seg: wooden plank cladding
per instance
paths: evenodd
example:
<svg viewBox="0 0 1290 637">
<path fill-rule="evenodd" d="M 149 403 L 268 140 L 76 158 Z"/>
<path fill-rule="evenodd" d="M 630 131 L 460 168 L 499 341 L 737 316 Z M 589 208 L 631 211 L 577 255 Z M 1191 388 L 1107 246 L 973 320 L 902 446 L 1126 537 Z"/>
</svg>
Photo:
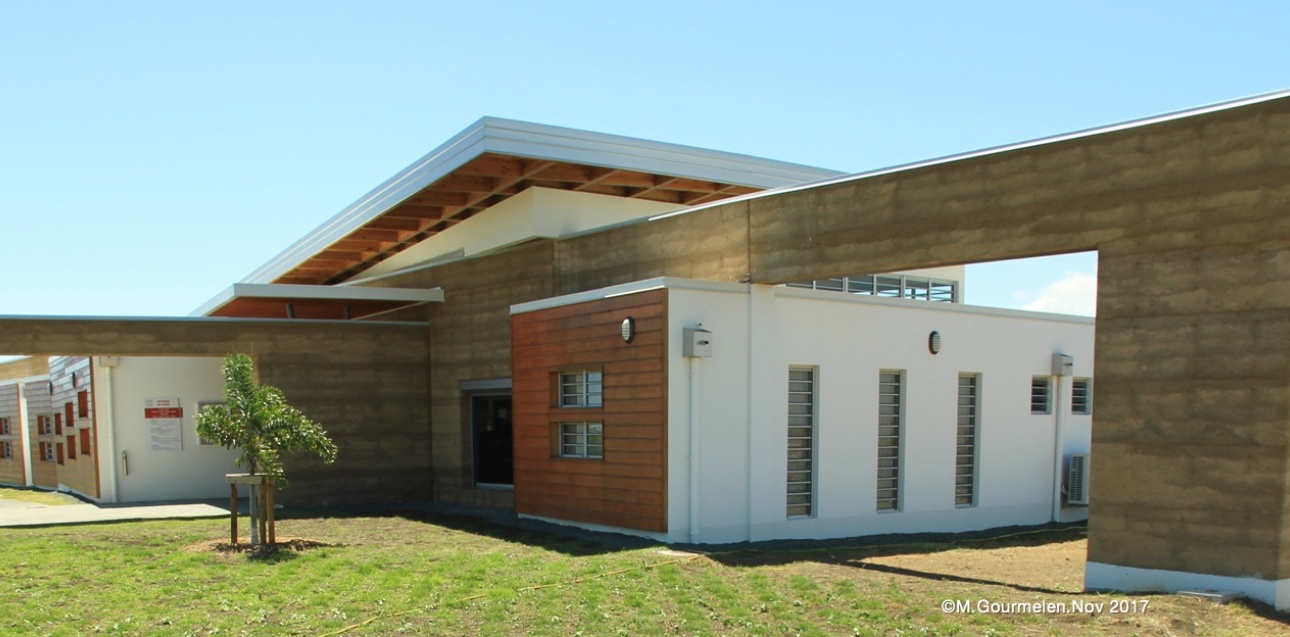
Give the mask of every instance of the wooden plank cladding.
<svg viewBox="0 0 1290 637">
<path fill-rule="evenodd" d="M 25 473 L 23 461 L 25 452 L 21 445 L 22 439 L 20 430 L 23 425 L 20 418 L 21 412 L 19 408 L 19 386 L 15 383 L 0 385 L 0 484 L 25 485 Z"/>
<path fill-rule="evenodd" d="M 517 513 L 659 532 L 667 531 L 666 382 L 666 290 L 661 289 L 514 315 L 511 320 L 514 427 L 515 505 Z M 629 344 L 622 339 L 621 324 L 629 316 L 635 321 L 635 336 Z M 586 388 L 599 379 L 601 394 Z"/>
<path fill-rule="evenodd" d="M 100 497 L 98 454 L 95 445 L 94 424 L 92 406 L 93 384 L 90 357 L 59 357 L 52 360 L 50 368 L 51 410 L 55 417 L 55 435 L 41 437 L 48 444 L 53 444 L 56 450 L 55 483 L 41 485 L 53 488 L 66 487 L 92 498 Z"/>
</svg>

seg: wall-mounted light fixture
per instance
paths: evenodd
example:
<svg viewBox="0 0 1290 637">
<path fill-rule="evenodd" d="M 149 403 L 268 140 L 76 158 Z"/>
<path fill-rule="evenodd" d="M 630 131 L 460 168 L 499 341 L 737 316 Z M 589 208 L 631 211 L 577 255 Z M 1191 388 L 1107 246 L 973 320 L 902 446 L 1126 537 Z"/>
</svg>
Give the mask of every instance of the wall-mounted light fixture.
<svg viewBox="0 0 1290 637">
<path fill-rule="evenodd" d="M 621 335 L 624 342 L 629 343 L 633 341 L 635 334 L 635 320 L 630 316 L 622 320 L 621 327 Z"/>
<path fill-rule="evenodd" d="M 929 334 L 928 345 L 928 350 L 933 355 L 938 354 L 941 349 L 942 341 L 941 336 L 938 331 L 933 331 Z"/>
</svg>

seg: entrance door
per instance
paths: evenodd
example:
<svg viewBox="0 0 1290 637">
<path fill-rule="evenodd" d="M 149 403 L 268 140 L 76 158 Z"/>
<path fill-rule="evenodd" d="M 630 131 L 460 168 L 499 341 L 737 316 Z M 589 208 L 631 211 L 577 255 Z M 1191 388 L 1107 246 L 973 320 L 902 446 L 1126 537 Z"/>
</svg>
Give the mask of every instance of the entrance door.
<svg viewBox="0 0 1290 637">
<path fill-rule="evenodd" d="M 512 398 L 508 395 L 476 395 L 471 397 L 471 416 L 472 422 L 474 478 L 476 485 L 513 487 Z"/>
</svg>

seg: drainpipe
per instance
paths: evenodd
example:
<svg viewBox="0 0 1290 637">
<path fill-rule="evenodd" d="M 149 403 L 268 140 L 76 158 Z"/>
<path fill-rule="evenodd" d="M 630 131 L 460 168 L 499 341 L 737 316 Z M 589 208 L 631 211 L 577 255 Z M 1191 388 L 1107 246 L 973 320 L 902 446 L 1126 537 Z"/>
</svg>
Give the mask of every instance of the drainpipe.
<svg viewBox="0 0 1290 637">
<path fill-rule="evenodd" d="M 1061 497 L 1063 458 L 1063 423 L 1061 405 L 1061 394 L 1062 378 L 1058 375 L 1054 380 L 1055 425 L 1054 430 L 1054 469 L 1052 511 L 1052 522 L 1059 522 L 1061 511 Z"/>
<path fill-rule="evenodd" d="M 1052 371 L 1054 390 L 1053 402 L 1054 416 L 1054 458 L 1053 479 L 1052 522 L 1060 522 L 1061 513 L 1062 495 L 1064 447 L 1064 405 L 1062 398 L 1063 379 L 1071 375 L 1073 368 L 1073 360 L 1071 356 L 1055 352 L 1052 357 Z"/>
<path fill-rule="evenodd" d="M 712 356 L 712 343 L 711 332 L 702 328 L 701 322 L 696 328 L 682 328 L 682 356 L 689 359 L 690 384 L 689 423 L 689 542 L 697 543 L 699 528 L 698 519 L 700 506 L 699 501 L 700 490 L 699 485 L 700 456 L 699 437 L 699 375 L 697 358 L 707 358 Z"/>
<path fill-rule="evenodd" d="M 121 501 L 119 491 L 118 462 L 113 411 L 114 407 L 113 394 L 113 369 L 118 359 L 114 357 L 96 357 L 101 373 L 102 391 L 98 391 L 98 387 L 92 385 L 94 410 L 97 417 L 93 420 L 102 447 L 106 445 L 106 452 L 99 455 L 100 470 L 106 469 L 110 494 L 105 500 L 116 503 Z"/>
<path fill-rule="evenodd" d="M 696 358 L 689 358 L 690 389 L 689 406 L 689 469 L 690 477 L 689 484 L 690 488 L 689 497 L 690 510 L 689 521 L 689 543 L 697 543 L 699 507 L 699 433 L 698 422 L 699 418 L 698 363 Z"/>
<path fill-rule="evenodd" d="M 29 425 L 29 414 L 25 391 L 26 379 L 18 379 L 17 384 L 17 401 L 18 413 L 17 422 L 13 424 L 18 428 L 19 444 L 23 460 L 24 486 L 34 486 L 34 480 Z"/>
</svg>

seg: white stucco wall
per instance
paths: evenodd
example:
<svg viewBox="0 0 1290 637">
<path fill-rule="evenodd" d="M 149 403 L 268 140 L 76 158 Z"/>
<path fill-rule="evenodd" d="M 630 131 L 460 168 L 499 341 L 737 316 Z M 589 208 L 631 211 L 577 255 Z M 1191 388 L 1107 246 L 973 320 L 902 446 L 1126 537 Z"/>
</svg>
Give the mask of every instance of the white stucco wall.
<svg viewBox="0 0 1290 637">
<path fill-rule="evenodd" d="M 235 471 L 236 452 L 217 445 L 202 445 L 197 435 L 195 418 L 198 402 L 222 400 L 221 357 L 115 357 L 115 364 L 105 368 L 100 357 L 96 359 L 95 401 L 100 433 L 99 449 L 103 455 L 101 466 L 104 501 L 127 502 L 224 498 L 229 495 L 224 475 Z M 179 398 L 182 409 L 182 450 L 168 451 L 152 450 L 144 410 L 145 400 L 151 398 Z M 122 457 L 124 452 L 128 463 L 128 475 Z"/>
<path fill-rule="evenodd" d="M 1074 377 L 1092 377 L 1093 319 L 875 298 L 793 288 L 672 282 L 669 299 L 669 495 L 669 540 L 719 543 L 780 538 L 819 538 L 925 531 L 963 531 L 1009 525 L 1045 523 L 1051 519 L 1055 416 L 1030 414 L 1031 377 L 1049 374 L 1054 351 L 1074 357 Z M 811 518 L 785 518 L 787 376 L 790 365 L 817 367 L 816 499 Z M 878 377 L 880 370 L 904 370 L 905 411 L 900 511 L 876 513 Z M 954 505 L 954 469 L 958 374 L 980 374 L 977 505 L 959 508 Z M 698 360 L 698 524 L 691 528 L 690 439 L 690 359 L 681 357 L 681 329 L 700 323 L 712 332 L 714 357 Z M 1062 378 L 1060 411 L 1065 431 L 1063 456 L 1089 451 L 1091 417 L 1070 415 L 1070 378 Z M 932 356 L 926 346 L 932 330 L 942 334 L 943 350 Z M 1064 508 L 1063 520 L 1081 519 L 1086 508 Z"/>
</svg>

